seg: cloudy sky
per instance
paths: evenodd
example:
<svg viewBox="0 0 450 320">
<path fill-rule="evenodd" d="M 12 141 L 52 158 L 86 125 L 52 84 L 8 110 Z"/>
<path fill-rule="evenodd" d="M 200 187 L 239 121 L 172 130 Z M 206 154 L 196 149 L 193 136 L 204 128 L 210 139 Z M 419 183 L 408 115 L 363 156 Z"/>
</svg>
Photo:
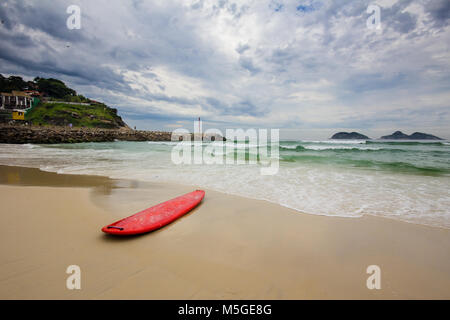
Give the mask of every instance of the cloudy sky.
<svg viewBox="0 0 450 320">
<path fill-rule="evenodd" d="M 0 3 L 0 72 L 4 75 L 20 75 L 30 80 L 36 76 L 59 78 L 82 94 L 117 108 L 127 123 L 138 128 L 171 130 L 178 127 L 192 128 L 192 121 L 199 116 L 205 121 L 205 126 L 218 128 L 247 127 L 284 128 L 283 137 L 325 138 L 337 130 L 356 130 L 375 137 L 400 129 L 408 133 L 415 131 L 428 132 L 450 138 L 450 0 L 379 0 L 375 3 L 380 7 L 381 27 L 377 29 L 367 27 L 369 1 L 234 0 L 146 0 L 46 1 L 7 0 Z M 81 10 L 81 29 L 67 29 L 66 22 L 70 15 L 66 11 L 69 5 L 78 5 Z"/>
</svg>

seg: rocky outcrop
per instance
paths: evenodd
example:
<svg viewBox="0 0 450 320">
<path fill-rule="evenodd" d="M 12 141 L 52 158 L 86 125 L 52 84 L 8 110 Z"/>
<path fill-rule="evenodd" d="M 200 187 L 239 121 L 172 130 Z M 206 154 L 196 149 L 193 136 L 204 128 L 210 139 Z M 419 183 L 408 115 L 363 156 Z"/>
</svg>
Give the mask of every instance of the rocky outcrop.
<svg viewBox="0 0 450 320">
<path fill-rule="evenodd" d="M 443 139 L 433 135 L 419 132 L 416 132 L 411 135 L 410 134 L 410 139 L 415 140 L 443 140 Z"/>
<path fill-rule="evenodd" d="M 400 131 L 397 131 L 390 135 L 384 136 L 383 136 L 379 139 L 399 140 L 444 140 L 434 135 L 418 132 L 416 132 L 410 135 L 405 134 Z"/>
<path fill-rule="evenodd" d="M 409 135 L 407 135 L 401 132 L 402 131 L 397 131 L 393 133 L 393 134 L 385 136 L 383 136 L 379 139 L 409 139 Z"/>
<path fill-rule="evenodd" d="M 43 144 L 66 143 L 89 142 L 110 142 L 118 140 L 121 141 L 171 141 L 171 132 L 153 131 L 139 131 L 127 129 L 108 129 L 74 128 L 70 129 L 65 127 L 44 127 L 22 126 L 0 126 L 0 143 L 10 143 L 19 144 L 30 143 Z"/>
<path fill-rule="evenodd" d="M 23 144 L 27 143 L 44 144 L 70 143 L 89 142 L 102 142 L 125 141 L 171 141 L 172 137 L 175 141 L 184 140 L 180 134 L 173 137 L 171 132 L 157 131 L 149 131 L 133 130 L 128 128 L 114 129 L 90 128 L 72 128 L 56 126 L 52 127 L 46 126 L 8 125 L 0 125 L 0 143 Z M 209 140 L 226 140 L 222 137 L 208 137 Z M 191 133 L 191 139 L 194 137 Z"/>
<path fill-rule="evenodd" d="M 333 139 L 352 140 L 369 140 L 370 138 L 362 134 L 355 132 L 350 132 L 352 133 L 346 132 L 340 132 L 335 134 L 330 138 Z"/>
</svg>

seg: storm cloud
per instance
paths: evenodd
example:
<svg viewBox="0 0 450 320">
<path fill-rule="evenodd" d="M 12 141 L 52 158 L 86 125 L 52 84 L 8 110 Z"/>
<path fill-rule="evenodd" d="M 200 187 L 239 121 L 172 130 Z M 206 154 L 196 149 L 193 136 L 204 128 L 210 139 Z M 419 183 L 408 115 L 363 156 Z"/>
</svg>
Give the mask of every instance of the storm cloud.
<svg viewBox="0 0 450 320">
<path fill-rule="evenodd" d="M 392 128 L 430 131 L 449 137 L 450 109 L 450 25 L 450 4 L 444 0 L 419 0 L 377 1 L 381 14 L 380 29 L 369 29 L 365 24 L 371 13 L 365 12 L 371 1 L 231 0 L 75 1 L 43 1 L 11 0 L 0 3 L 0 73 L 6 75 L 17 74 L 29 79 L 36 76 L 59 78 L 78 91 L 95 100 L 101 100 L 118 109 L 128 123 L 146 129 L 162 129 L 201 117 L 207 122 L 227 126 L 257 126 L 293 129 L 332 129 L 337 128 L 386 130 Z M 66 26 L 69 5 L 78 5 L 81 10 L 81 29 L 70 30 Z"/>
</svg>

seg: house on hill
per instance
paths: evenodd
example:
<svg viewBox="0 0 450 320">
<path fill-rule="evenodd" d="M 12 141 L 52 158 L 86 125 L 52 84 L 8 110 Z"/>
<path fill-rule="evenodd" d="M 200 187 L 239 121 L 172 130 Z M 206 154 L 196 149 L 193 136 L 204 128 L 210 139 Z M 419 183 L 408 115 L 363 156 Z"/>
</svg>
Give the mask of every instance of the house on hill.
<svg viewBox="0 0 450 320">
<path fill-rule="evenodd" d="M 32 107 L 34 98 L 30 95 L 25 92 L 19 91 L 12 91 L 12 93 L 0 93 L 1 102 L 0 107 L 0 109 L 17 109 L 24 110 Z"/>
<path fill-rule="evenodd" d="M 38 92 L 40 91 L 34 90 L 26 90 L 22 92 L 26 93 L 29 96 L 33 97 L 40 98 L 43 96 L 43 93 Z"/>
</svg>

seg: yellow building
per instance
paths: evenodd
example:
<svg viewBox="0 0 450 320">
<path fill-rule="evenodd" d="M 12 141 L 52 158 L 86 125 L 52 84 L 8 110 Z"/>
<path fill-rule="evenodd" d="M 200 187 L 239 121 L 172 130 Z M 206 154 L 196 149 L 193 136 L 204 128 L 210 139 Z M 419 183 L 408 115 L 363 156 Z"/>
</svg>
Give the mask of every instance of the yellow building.
<svg viewBox="0 0 450 320">
<path fill-rule="evenodd" d="M 12 113 L 12 119 L 15 120 L 25 120 L 25 111 L 23 110 L 14 110 Z"/>
</svg>

